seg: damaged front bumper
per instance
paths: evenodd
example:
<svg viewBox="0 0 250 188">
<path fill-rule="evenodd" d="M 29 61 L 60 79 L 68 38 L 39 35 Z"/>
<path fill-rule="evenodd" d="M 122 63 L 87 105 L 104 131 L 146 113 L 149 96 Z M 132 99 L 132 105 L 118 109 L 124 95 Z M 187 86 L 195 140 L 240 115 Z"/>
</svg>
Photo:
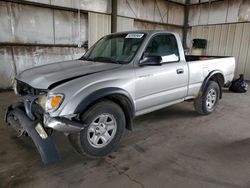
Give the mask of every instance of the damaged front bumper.
<svg viewBox="0 0 250 188">
<path fill-rule="evenodd" d="M 44 164 L 50 164 L 55 162 L 59 160 L 60 158 L 55 145 L 50 134 L 49 135 L 48 129 L 52 129 L 66 133 L 76 133 L 81 131 L 85 126 L 77 122 L 75 122 L 63 117 L 56 117 L 52 118 L 47 114 L 43 113 L 38 117 L 37 113 L 33 113 L 32 110 L 34 107 L 34 101 L 37 99 L 33 97 L 28 96 L 24 97 L 17 103 L 8 107 L 6 114 L 5 120 L 7 124 L 16 129 L 19 133 L 19 135 L 26 133 L 30 136 L 36 146 L 39 153 Z"/>
<path fill-rule="evenodd" d="M 84 129 L 85 125 L 81 124 L 77 122 L 72 121 L 67 118 L 63 117 L 54 117 L 54 118 L 49 116 L 48 114 L 44 114 L 44 118 L 43 122 L 45 127 L 51 128 L 51 129 L 66 133 L 75 133 L 79 132 Z"/>
</svg>

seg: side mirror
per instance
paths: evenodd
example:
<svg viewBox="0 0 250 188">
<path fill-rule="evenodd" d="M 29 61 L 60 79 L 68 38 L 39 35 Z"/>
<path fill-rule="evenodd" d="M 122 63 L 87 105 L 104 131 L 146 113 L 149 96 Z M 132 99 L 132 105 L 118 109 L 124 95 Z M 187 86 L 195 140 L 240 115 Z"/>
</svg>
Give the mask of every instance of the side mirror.
<svg viewBox="0 0 250 188">
<path fill-rule="evenodd" d="M 160 56 L 144 56 L 142 60 L 141 59 L 139 65 L 142 66 L 158 66 L 162 65 L 162 57 Z"/>
</svg>

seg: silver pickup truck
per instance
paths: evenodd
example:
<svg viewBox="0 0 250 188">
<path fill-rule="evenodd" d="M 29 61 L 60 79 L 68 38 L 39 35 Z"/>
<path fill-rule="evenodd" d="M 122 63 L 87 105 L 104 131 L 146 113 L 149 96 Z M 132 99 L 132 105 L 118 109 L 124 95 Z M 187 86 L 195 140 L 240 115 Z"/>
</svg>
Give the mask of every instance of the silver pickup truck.
<svg viewBox="0 0 250 188">
<path fill-rule="evenodd" d="M 16 76 L 15 91 L 20 97 L 17 102 L 9 107 L 6 114 L 6 122 L 17 130 L 19 136 L 26 135 L 31 137 L 37 148 L 44 163 L 50 163 L 58 160 L 59 156 L 51 138 L 52 131 L 59 131 L 64 133 L 79 153 L 94 157 L 102 157 L 110 153 L 118 144 L 126 128 L 132 130 L 134 117 L 154 111 L 187 100 L 193 100 L 195 109 L 199 114 L 206 115 L 214 112 L 222 95 L 222 87 L 228 84 L 234 78 L 235 62 L 234 57 L 196 56 L 185 56 L 179 36 L 175 33 L 163 31 L 131 31 L 111 34 L 103 37 L 94 45 L 78 60 L 54 63 L 26 70 Z"/>
</svg>

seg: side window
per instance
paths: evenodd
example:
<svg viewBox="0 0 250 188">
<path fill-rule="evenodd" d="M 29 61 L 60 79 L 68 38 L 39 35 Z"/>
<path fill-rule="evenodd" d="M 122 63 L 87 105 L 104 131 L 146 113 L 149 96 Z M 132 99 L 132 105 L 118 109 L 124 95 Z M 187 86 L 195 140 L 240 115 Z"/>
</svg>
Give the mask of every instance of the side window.
<svg viewBox="0 0 250 188">
<path fill-rule="evenodd" d="M 175 36 L 171 34 L 165 34 L 163 35 L 158 35 L 152 38 L 147 47 L 144 53 L 144 56 L 160 56 L 162 57 L 162 61 L 163 63 L 168 62 L 172 62 L 179 61 L 179 55 L 177 42 Z"/>
</svg>

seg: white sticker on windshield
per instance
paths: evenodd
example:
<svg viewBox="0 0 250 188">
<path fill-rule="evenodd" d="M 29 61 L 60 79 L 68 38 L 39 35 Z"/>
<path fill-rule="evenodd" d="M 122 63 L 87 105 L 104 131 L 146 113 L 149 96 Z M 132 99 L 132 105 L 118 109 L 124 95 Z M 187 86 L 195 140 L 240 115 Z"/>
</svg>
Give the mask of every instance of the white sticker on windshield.
<svg viewBox="0 0 250 188">
<path fill-rule="evenodd" d="M 142 38 L 144 34 L 136 33 L 129 33 L 131 34 L 126 34 L 128 35 L 124 38 Z"/>
</svg>

